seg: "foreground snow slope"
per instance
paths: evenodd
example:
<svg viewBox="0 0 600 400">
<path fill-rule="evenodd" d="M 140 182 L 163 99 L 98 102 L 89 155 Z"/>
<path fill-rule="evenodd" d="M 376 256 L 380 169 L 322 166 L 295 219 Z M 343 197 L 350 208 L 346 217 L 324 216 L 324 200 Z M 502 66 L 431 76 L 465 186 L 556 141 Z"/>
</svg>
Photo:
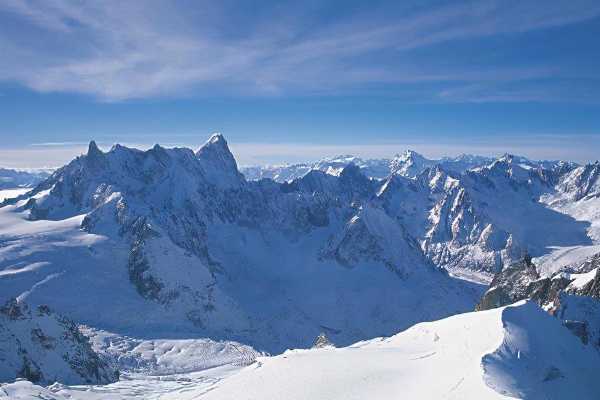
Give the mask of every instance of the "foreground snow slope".
<svg viewBox="0 0 600 400">
<path fill-rule="evenodd" d="M 521 302 L 509 307 L 459 315 L 431 323 L 422 323 L 392 337 L 361 342 L 346 348 L 331 348 L 288 351 L 276 357 L 264 358 L 222 382 L 200 399 L 384 399 L 397 398 L 420 399 L 501 399 L 512 397 L 527 399 L 594 399 L 600 391 L 600 384 L 594 372 L 600 363 L 598 353 L 585 346 L 555 319 L 530 302 Z"/>
<path fill-rule="evenodd" d="M 0 399 L 23 399 L 40 398 L 57 400 L 138 399 L 204 399 L 208 400 L 231 399 L 312 399 L 384 399 L 397 398 L 420 399 L 597 399 L 600 384 L 595 376 L 600 357 L 590 345 L 585 345 L 562 325 L 560 320 L 552 317 L 531 302 L 520 302 L 508 307 L 459 315 L 433 322 L 419 324 L 395 336 L 360 342 L 345 348 L 327 347 L 309 350 L 290 350 L 276 357 L 259 357 L 255 363 L 240 369 L 255 354 L 249 349 L 239 348 L 243 352 L 231 351 L 232 346 L 198 342 L 192 345 L 192 358 L 198 358 L 193 364 L 185 360 L 191 351 L 180 351 L 183 342 L 143 343 L 141 351 L 149 361 L 154 353 L 158 362 L 150 373 L 125 373 L 119 382 L 103 386 L 68 386 L 57 384 L 45 388 L 23 381 L 0 385 Z M 205 354 L 213 354 L 215 349 L 225 362 L 205 370 L 189 370 L 187 366 L 204 364 Z M 109 335 L 100 337 L 116 347 L 122 347 L 121 339 Z M 159 360 L 165 355 L 169 355 L 166 364 Z M 172 369 L 179 362 L 186 365 Z M 209 352 L 197 350 L 205 347 Z"/>
</svg>

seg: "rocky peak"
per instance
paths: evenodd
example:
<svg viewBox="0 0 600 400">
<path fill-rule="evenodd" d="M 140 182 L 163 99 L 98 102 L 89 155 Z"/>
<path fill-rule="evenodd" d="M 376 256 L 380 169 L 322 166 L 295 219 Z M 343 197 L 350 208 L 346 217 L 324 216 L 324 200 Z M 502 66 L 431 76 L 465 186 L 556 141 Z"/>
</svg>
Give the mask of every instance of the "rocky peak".
<svg viewBox="0 0 600 400">
<path fill-rule="evenodd" d="M 369 178 L 366 177 L 361 171 L 360 167 L 353 163 L 351 163 L 344 167 L 340 174 L 340 180 L 344 183 L 350 183 L 356 186 L 368 187 L 370 182 Z"/>
<path fill-rule="evenodd" d="M 403 176 L 414 178 L 426 168 L 434 164 L 434 162 L 425 158 L 424 156 L 412 150 L 407 150 L 401 154 L 395 156 L 390 165 L 390 169 L 391 173 Z"/>
<path fill-rule="evenodd" d="M 98 155 L 103 154 L 102 152 L 98 147 L 95 141 L 93 140 L 91 140 L 88 146 L 88 148 L 87 155 L 91 157 Z"/>
<path fill-rule="evenodd" d="M 105 155 L 98 147 L 95 141 L 93 139 L 89 144 L 87 153 L 85 157 L 86 163 L 89 168 L 104 168 L 106 160 L 105 159 Z"/>
<path fill-rule="evenodd" d="M 427 159 L 419 153 L 415 151 L 409 149 L 401 153 L 396 155 L 392 161 L 392 165 L 401 166 L 404 164 L 417 166 L 418 165 L 424 164 Z"/>
<path fill-rule="evenodd" d="M 332 347 L 336 347 L 333 344 L 329 339 L 325 333 L 320 333 L 315 340 L 313 345 L 312 348 L 317 349 Z"/>
<path fill-rule="evenodd" d="M 235 159 L 229 148 L 226 139 L 220 134 L 215 132 L 208 140 L 195 154 L 197 158 L 201 163 L 206 176 L 213 184 L 229 186 L 235 186 L 241 184 L 244 180 L 243 175 L 239 173 Z"/>
<path fill-rule="evenodd" d="M 585 197 L 600 195 L 600 164 L 597 160 L 595 163 L 586 165 L 573 170 L 573 173 L 568 178 L 566 187 L 570 189 L 574 192 L 576 201 Z"/>
<path fill-rule="evenodd" d="M 215 133 L 206 141 L 204 145 L 197 150 L 196 155 L 198 158 L 207 157 L 213 157 L 217 156 L 229 161 L 233 156 L 230 151 L 226 140 L 223 135 L 219 133 Z"/>
</svg>

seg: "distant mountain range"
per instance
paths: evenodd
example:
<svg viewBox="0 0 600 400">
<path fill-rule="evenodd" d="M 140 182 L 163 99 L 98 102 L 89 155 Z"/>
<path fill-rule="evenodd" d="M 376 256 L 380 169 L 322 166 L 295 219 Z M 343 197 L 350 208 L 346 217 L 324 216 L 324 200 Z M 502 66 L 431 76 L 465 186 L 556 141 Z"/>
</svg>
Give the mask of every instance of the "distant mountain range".
<svg viewBox="0 0 600 400">
<path fill-rule="evenodd" d="M 33 187 L 51 175 L 51 171 L 47 170 L 17 170 L 4 168 L 0 168 L 0 190 L 5 189 L 24 188 Z"/>
<path fill-rule="evenodd" d="M 339 175 L 344 167 L 352 163 L 359 167 L 362 173 L 368 177 L 376 179 L 384 179 L 393 174 L 414 178 L 428 168 L 439 166 L 448 172 L 459 174 L 473 168 L 486 166 L 494 162 L 496 158 L 465 154 L 454 157 L 445 157 L 436 160 L 427 158 L 413 150 L 408 150 L 390 159 L 364 159 L 350 155 L 342 155 L 330 158 L 326 158 L 313 163 L 306 163 L 275 165 L 251 166 L 241 166 L 240 171 L 249 180 L 257 180 L 265 178 L 269 178 L 279 182 L 289 182 L 301 177 L 313 170 L 321 171 L 331 175 Z M 525 168 L 540 168 L 551 169 L 562 162 L 558 161 L 534 161 L 523 157 L 506 154 L 502 157 L 511 157 L 518 164 Z M 572 166 L 576 166 L 576 163 L 567 163 Z"/>
</svg>

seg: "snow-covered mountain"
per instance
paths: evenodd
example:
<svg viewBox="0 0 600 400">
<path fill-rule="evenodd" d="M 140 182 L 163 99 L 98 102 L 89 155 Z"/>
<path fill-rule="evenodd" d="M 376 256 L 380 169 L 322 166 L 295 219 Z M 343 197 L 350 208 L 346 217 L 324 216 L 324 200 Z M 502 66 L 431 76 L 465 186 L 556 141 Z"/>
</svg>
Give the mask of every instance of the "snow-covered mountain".
<svg viewBox="0 0 600 400">
<path fill-rule="evenodd" d="M 387 214 L 404 226 L 409 236 L 417 242 L 428 259 L 436 265 L 450 270 L 456 275 L 470 279 L 487 280 L 504 266 L 520 259 L 525 252 L 533 255 L 544 269 L 561 268 L 600 251 L 600 219 L 598 198 L 595 194 L 594 184 L 597 180 L 597 164 L 578 166 L 574 163 L 559 161 L 532 161 L 522 157 L 506 154 L 495 160 L 466 155 L 438 160 L 429 160 L 413 151 L 408 151 L 390 161 L 388 177 L 371 184 L 380 187 L 369 202 L 385 209 Z M 307 171 L 327 171 L 323 164 Z M 350 160 L 350 157 L 339 157 L 338 160 Z M 367 171 L 367 167 L 363 165 L 361 172 Z"/>
<path fill-rule="evenodd" d="M 39 306 L 34 312 L 23 302 L 13 299 L 0 307 L 0 383 L 19 378 L 23 378 L 36 383 L 53 383 L 58 380 L 65 383 L 76 384 L 104 384 L 116 381 L 119 375 L 117 370 L 112 368 L 93 351 L 87 337 L 82 334 L 74 323 L 65 317 L 55 315 L 47 306 Z"/>
<path fill-rule="evenodd" d="M 336 177 L 316 170 L 291 183 L 280 184 L 270 180 L 248 182 L 241 175 L 223 137 L 216 134 L 197 152 L 181 148 L 167 149 L 157 146 L 145 152 L 117 145 L 105 154 L 92 142 L 87 153 L 63 167 L 29 193 L 6 203 L 0 211 L 0 233 L 6 242 L 15 244 L 0 253 L 0 292 L 2 296 L 25 296 L 31 304 L 47 304 L 80 322 L 109 331 L 137 335 L 154 334 L 236 340 L 270 351 L 280 351 L 289 347 L 309 347 L 320 332 L 326 331 L 337 344 L 349 344 L 359 339 L 392 334 L 419 321 L 436 319 L 472 309 L 480 294 L 480 287 L 452 278 L 429 262 L 406 226 L 387 213 L 373 197 L 377 197 L 380 183 L 367 179 L 355 165 L 346 166 Z M 97 312 L 99 304 L 109 312 Z M 61 291 L 68 296 L 54 296 Z"/>
<path fill-rule="evenodd" d="M 215 134 L 197 151 L 156 146 L 146 152 L 117 145 L 105 153 L 91 142 L 87 153 L 58 170 L 27 193 L 5 200 L 0 208 L 0 302 L 14 297 L 35 307 L 43 304 L 89 327 L 92 336 L 101 329 L 109 347 L 94 346 L 94 351 L 141 366 L 158 367 L 143 360 L 143 354 L 161 358 L 163 353 L 132 350 L 136 347 L 189 350 L 217 347 L 203 342 L 181 344 L 178 339 L 234 341 L 276 354 L 287 348 L 309 348 L 321 334 L 339 347 L 378 336 L 389 336 L 422 321 L 431 321 L 474 309 L 484 287 L 450 276 L 446 270 L 462 277 L 485 279 L 530 253 L 538 267 L 528 280 L 554 279 L 557 269 L 572 275 L 570 286 L 592 271 L 572 268 L 589 261 L 599 244 L 598 183 L 597 163 L 583 166 L 560 162 L 534 163 L 508 154 L 478 167 L 482 159 L 464 156 L 453 161 L 429 163 L 412 152 L 397 157 L 393 172 L 376 179 L 358 159 L 338 158 L 339 163 L 310 169 L 296 179 L 281 183 L 272 179 L 248 180 L 241 174 L 224 138 Z M 590 293 L 564 289 L 558 301 L 571 304 L 564 320 L 582 321 L 585 313 L 598 308 Z M 522 279 L 508 268 L 504 271 L 511 285 Z M 499 305 L 534 296 L 509 296 L 510 300 Z M 254 350 L 243 350 L 253 360 Z"/>
<path fill-rule="evenodd" d="M 268 178 L 280 183 L 289 182 L 302 177 L 314 170 L 322 171 L 328 174 L 338 176 L 345 167 L 351 164 L 357 165 L 365 176 L 381 180 L 390 174 L 390 166 L 391 160 L 387 159 L 364 159 L 350 155 L 339 155 L 339 156 L 323 159 L 313 163 L 307 163 L 276 165 L 252 166 L 244 166 L 240 168 L 240 172 L 249 180 L 258 180 Z"/>
<path fill-rule="evenodd" d="M 0 168 L 0 190 L 20 188 L 31 188 L 50 176 L 50 172 L 45 170 L 34 171 L 14 170 L 15 169 Z"/>
<path fill-rule="evenodd" d="M 384 179 L 393 174 L 414 178 L 426 170 L 437 165 L 450 173 L 459 174 L 471 169 L 488 165 L 494 162 L 495 158 L 466 154 L 462 154 L 455 157 L 443 157 L 439 159 L 429 159 L 413 150 L 408 150 L 390 159 L 364 159 L 350 155 L 342 155 L 330 158 L 325 158 L 313 163 L 286 164 L 282 165 L 243 166 L 240 170 L 248 180 L 257 180 L 268 178 L 281 183 L 290 182 L 305 175 L 312 170 L 318 170 L 333 175 L 338 175 L 348 164 L 354 164 L 358 166 L 363 174 L 374 179 Z M 520 165 L 525 168 L 540 168 L 551 169 L 560 164 L 560 161 L 533 161 L 523 157 L 506 155 L 502 157 L 511 157 Z M 577 166 L 573 162 L 567 165 Z"/>
</svg>

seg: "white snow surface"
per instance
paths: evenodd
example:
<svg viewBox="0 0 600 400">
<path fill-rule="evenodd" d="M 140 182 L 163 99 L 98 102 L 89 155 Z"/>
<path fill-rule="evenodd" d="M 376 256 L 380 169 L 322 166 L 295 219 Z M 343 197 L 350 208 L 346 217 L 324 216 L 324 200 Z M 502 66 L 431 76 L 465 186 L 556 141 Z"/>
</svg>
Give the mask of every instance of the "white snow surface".
<svg viewBox="0 0 600 400">
<path fill-rule="evenodd" d="M 546 313 L 533 303 L 523 301 L 510 306 L 487 311 L 462 314 L 437 321 L 418 324 L 394 336 L 359 342 L 344 348 L 329 347 L 306 350 L 289 350 L 277 356 L 258 358 L 255 363 L 245 367 L 227 365 L 193 373 L 158 376 L 128 375 L 118 383 L 104 386 L 74 386 L 54 385 L 44 389 L 22 381 L 0 386 L 0 397 L 27 399 L 40 392 L 48 399 L 207 399 L 262 399 L 324 399 L 331 400 L 408 398 L 413 399 L 558 399 L 575 398 L 584 400 L 597 398 L 600 385 L 595 372 L 600 362 L 600 355 L 590 347 L 584 345 L 555 318 Z"/>
<path fill-rule="evenodd" d="M 12 189 L 6 189 L 0 190 L 0 203 L 6 199 L 13 198 L 25 193 L 30 190 L 32 189 L 29 188 L 16 188 Z"/>
<path fill-rule="evenodd" d="M 421 399 L 502 399 L 511 398 L 534 399 L 595 399 L 600 388 L 600 383 L 594 376 L 600 359 L 598 353 L 586 347 L 554 318 L 548 315 L 533 303 L 521 302 L 512 306 L 488 311 L 458 315 L 439 321 L 419 324 L 395 336 L 360 342 L 346 348 L 330 348 L 306 350 L 292 350 L 275 357 L 260 358 L 257 363 L 220 383 L 216 388 L 199 399 L 329 399 L 383 399 L 398 398 Z"/>
<path fill-rule="evenodd" d="M 591 240 L 584 245 L 562 246 L 555 246 L 546 254 L 534 260 L 540 267 L 542 274 L 551 275 L 565 267 L 575 267 L 592 256 L 600 252 L 600 165 L 597 161 L 595 164 L 590 164 L 576 168 L 562 178 L 557 187 L 557 192 L 548 193 L 541 196 L 540 201 L 550 208 L 568 216 L 587 225 L 587 235 Z"/>
</svg>

